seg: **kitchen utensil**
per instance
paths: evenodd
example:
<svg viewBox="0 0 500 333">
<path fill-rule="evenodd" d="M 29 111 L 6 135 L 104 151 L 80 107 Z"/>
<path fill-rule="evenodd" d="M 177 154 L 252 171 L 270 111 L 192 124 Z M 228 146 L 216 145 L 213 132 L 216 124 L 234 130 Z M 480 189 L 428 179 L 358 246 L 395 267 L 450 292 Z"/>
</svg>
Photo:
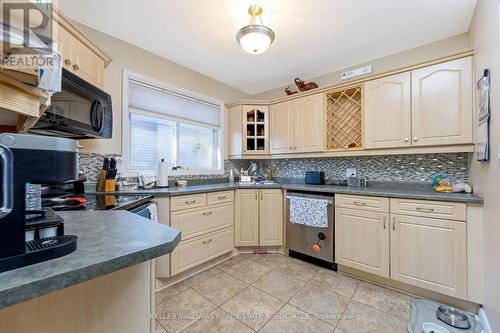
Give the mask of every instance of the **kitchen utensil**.
<svg viewBox="0 0 500 333">
<path fill-rule="evenodd" d="M 471 324 L 466 313 L 458 309 L 446 305 L 442 305 L 437 308 L 436 314 L 437 318 L 449 325 L 453 326 L 453 327 L 465 329 L 470 328 Z"/>
<path fill-rule="evenodd" d="M 427 322 L 422 325 L 423 333 L 450 333 L 450 331 L 444 327 L 434 323 L 430 322 Z"/>
<path fill-rule="evenodd" d="M 107 158 L 104 158 L 103 163 L 103 170 L 108 170 L 110 165 L 110 161 L 109 158 L 105 157 Z"/>
</svg>

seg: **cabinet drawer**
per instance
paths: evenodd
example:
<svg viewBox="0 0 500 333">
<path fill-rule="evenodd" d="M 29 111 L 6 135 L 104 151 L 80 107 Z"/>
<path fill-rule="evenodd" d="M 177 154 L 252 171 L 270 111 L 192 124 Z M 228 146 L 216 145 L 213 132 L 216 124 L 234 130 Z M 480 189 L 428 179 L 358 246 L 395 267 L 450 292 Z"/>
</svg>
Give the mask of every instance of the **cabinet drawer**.
<svg viewBox="0 0 500 333">
<path fill-rule="evenodd" d="M 228 252 L 232 251 L 234 247 L 234 228 L 229 228 L 217 232 L 211 233 L 207 235 L 194 238 L 180 242 L 176 249 L 171 254 L 171 275 L 175 275 Z"/>
<path fill-rule="evenodd" d="M 210 232 L 221 228 L 234 226 L 234 208 L 233 204 L 222 204 L 224 205 L 212 206 L 178 211 L 171 213 L 171 227 L 181 230 L 182 240 L 184 240 Z"/>
<path fill-rule="evenodd" d="M 207 193 L 207 205 L 218 204 L 232 202 L 234 201 L 234 191 L 223 191 L 219 192 Z"/>
<path fill-rule="evenodd" d="M 183 196 L 173 197 L 171 199 L 171 211 L 175 211 L 179 210 L 192 208 L 201 207 L 206 205 L 206 193 L 200 193 L 202 194 L 187 195 Z"/>
<path fill-rule="evenodd" d="M 445 202 L 420 200 L 402 199 L 391 199 L 390 204 L 391 214 L 397 214 L 417 216 L 438 218 L 461 221 L 466 221 L 466 204 L 464 203 Z"/>
<path fill-rule="evenodd" d="M 360 209 L 373 211 L 384 212 L 389 212 L 389 199 L 387 198 L 376 197 L 364 196 L 342 195 L 336 195 L 335 198 L 336 206 L 343 208 Z"/>
</svg>

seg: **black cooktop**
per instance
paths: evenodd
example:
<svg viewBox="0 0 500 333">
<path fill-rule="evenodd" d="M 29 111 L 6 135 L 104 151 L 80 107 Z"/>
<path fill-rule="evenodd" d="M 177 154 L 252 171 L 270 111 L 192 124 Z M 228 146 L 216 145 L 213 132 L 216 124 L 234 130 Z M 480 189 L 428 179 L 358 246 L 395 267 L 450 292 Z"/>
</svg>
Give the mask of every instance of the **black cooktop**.
<svg viewBox="0 0 500 333">
<path fill-rule="evenodd" d="M 81 194 L 79 195 L 68 196 L 56 199 L 47 199 L 43 201 L 43 207 L 49 207 L 56 211 L 94 210 L 130 210 L 138 207 L 152 200 L 154 196 L 148 195 L 117 195 L 111 194 L 107 195 Z"/>
</svg>

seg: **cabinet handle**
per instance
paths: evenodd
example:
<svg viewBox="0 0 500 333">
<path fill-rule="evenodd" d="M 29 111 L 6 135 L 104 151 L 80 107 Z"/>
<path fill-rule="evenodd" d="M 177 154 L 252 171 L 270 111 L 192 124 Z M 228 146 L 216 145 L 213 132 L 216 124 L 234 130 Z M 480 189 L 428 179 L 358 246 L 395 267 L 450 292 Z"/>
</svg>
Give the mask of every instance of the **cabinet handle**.
<svg viewBox="0 0 500 333">
<path fill-rule="evenodd" d="M 203 214 L 204 216 L 208 216 L 214 213 L 211 211 L 208 212 L 204 212 Z"/>
<path fill-rule="evenodd" d="M 383 220 L 383 227 L 385 231 L 386 228 L 386 218 L 384 215 Z"/>
<path fill-rule="evenodd" d="M 393 221 L 393 228 L 392 228 L 395 232 L 395 227 L 396 219 L 394 216 Z"/>
<path fill-rule="evenodd" d="M 293 148 L 294 147 L 290 146 L 290 150 L 293 150 Z"/>
<path fill-rule="evenodd" d="M 359 202 L 355 201 L 354 200 L 353 205 L 360 206 L 365 206 L 368 204 L 365 202 Z"/>
<path fill-rule="evenodd" d="M 72 63 L 70 59 L 65 59 L 65 64 L 69 66 L 70 64 L 71 66 L 71 62 Z"/>
<path fill-rule="evenodd" d="M 418 141 L 418 137 L 414 137 L 413 140 L 413 141 L 417 142 L 415 141 Z"/>
<path fill-rule="evenodd" d="M 213 239 L 211 238 L 207 240 L 202 242 L 203 244 L 207 244 L 211 243 Z"/>
<path fill-rule="evenodd" d="M 256 190 L 255 192 L 255 200 L 259 199 L 258 198 L 258 195 Z"/>
<path fill-rule="evenodd" d="M 196 200 L 193 200 L 189 201 L 185 201 L 184 204 L 191 204 L 196 203 Z"/>
<path fill-rule="evenodd" d="M 427 208 L 417 207 L 416 210 L 420 212 L 430 213 L 434 212 L 434 209 L 432 208 Z"/>
<path fill-rule="evenodd" d="M 219 200 L 227 199 L 226 198 L 226 196 L 220 196 L 216 198 Z"/>
<path fill-rule="evenodd" d="M 80 69 L 79 68 L 79 67 L 76 63 L 75 65 L 74 63 L 73 68 L 75 71 Z"/>
<path fill-rule="evenodd" d="M 404 137 L 404 142 L 408 142 L 409 140 L 409 139 L 407 136 L 405 139 Z"/>
<path fill-rule="evenodd" d="M 260 199 L 263 200 L 263 193 L 261 190 L 260 195 Z"/>
</svg>

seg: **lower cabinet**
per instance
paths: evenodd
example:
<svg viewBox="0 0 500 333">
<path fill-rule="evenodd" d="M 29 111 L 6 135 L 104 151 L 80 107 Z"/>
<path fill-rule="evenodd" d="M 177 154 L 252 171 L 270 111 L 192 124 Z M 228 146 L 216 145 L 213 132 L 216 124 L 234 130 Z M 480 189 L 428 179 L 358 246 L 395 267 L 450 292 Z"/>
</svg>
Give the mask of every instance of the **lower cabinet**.
<svg viewBox="0 0 500 333">
<path fill-rule="evenodd" d="M 389 215 L 386 213 L 377 213 L 369 211 L 340 208 L 336 209 L 336 263 L 385 277 L 389 277 L 389 234 L 388 223 Z"/>
<path fill-rule="evenodd" d="M 171 275 L 174 275 L 194 267 L 202 263 L 217 257 L 225 253 L 232 251 L 234 247 L 234 228 L 229 228 L 221 231 L 214 232 L 209 234 L 197 237 L 181 242 L 171 254 Z"/>
<path fill-rule="evenodd" d="M 236 190 L 235 205 L 235 246 L 283 246 L 283 195 L 281 189 L 265 189 L 261 190 L 255 189 L 243 189 Z"/>
<path fill-rule="evenodd" d="M 226 253 L 233 251 L 234 247 L 234 191 L 224 191 L 180 196 L 170 198 L 170 225 L 174 228 L 181 230 L 181 240 L 179 244 L 170 255 L 170 275 L 172 276 L 192 268 Z"/>
<path fill-rule="evenodd" d="M 466 222 L 410 216 L 391 215 L 391 233 L 390 237 L 391 259 L 391 278 L 403 282 L 459 298 L 466 298 L 466 291 L 467 281 L 466 277 L 467 261 Z"/>
<path fill-rule="evenodd" d="M 336 195 L 336 262 L 342 265 L 458 298 L 467 299 L 467 225 L 465 211 L 467 205 L 460 203 L 451 203 L 432 201 L 377 198 L 390 203 L 390 207 L 386 204 L 381 205 L 383 212 L 376 212 L 366 204 L 356 209 L 351 208 L 349 196 Z M 356 202 L 364 203 L 363 197 L 356 197 Z M 389 214 L 404 211 L 408 214 Z M 367 196 L 366 201 L 374 199 Z"/>
</svg>

